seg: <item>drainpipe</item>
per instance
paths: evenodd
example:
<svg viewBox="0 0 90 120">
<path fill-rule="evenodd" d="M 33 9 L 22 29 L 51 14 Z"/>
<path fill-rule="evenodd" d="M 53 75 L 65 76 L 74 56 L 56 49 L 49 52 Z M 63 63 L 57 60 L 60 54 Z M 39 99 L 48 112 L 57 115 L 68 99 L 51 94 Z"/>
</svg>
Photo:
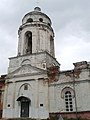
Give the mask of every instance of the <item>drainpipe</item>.
<svg viewBox="0 0 90 120">
<path fill-rule="evenodd" d="M 76 114 L 76 119 L 79 120 L 78 116 L 77 103 L 76 93 L 75 82 L 75 78 L 74 71 L 75 73 L 74 69 L 72 72 L 73 76 L 73 85 L 75 98 L 75 106 L 76 112 L 75 110 Z"/>
</svg>

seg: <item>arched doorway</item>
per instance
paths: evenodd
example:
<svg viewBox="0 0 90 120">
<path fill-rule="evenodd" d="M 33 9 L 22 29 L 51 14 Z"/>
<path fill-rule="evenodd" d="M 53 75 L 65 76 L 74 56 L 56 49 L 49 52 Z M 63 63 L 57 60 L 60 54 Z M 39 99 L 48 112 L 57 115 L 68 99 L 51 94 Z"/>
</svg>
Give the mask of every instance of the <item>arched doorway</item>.
<svg viewBox="0 0 90 120">
<path fill-rule="evenodd" d="M 31 100 L 29 98 L 22 96 L 20 96 L 17 100 L 18 102 L 19 100 L 21 104 L 20 109 L 20 117 L 29 117 L 29 107 Z"/>
</svg>

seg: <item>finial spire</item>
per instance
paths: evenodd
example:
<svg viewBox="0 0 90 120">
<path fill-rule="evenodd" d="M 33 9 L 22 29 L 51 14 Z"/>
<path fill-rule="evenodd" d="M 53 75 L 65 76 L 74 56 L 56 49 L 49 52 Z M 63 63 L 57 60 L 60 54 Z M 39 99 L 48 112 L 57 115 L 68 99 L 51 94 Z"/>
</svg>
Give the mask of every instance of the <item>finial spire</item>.
<svg viewBox="0 0 90 120">
<path fill-rule="evenodd" d="M 37 7 L 39 3 L 39 1 L 38 0 L 36 1 Z"/>
<path fill-rule="evenodd" d="M 41 8 L 39 6 L 39 0 L 36 0 L 36 8 L 35 6 L 34 11 L 41 11 Z"/>
<path fill-rule="evenodd" d="M 36 7 L 35 6 L 34 11 L 41 11 L 41 8 L 40 7 Z"/>
<path fill-rule="evenodd" d="M 39 0 L 36 0 L 36 4 L 38 7 L 39 3 Z"/>
</svg>

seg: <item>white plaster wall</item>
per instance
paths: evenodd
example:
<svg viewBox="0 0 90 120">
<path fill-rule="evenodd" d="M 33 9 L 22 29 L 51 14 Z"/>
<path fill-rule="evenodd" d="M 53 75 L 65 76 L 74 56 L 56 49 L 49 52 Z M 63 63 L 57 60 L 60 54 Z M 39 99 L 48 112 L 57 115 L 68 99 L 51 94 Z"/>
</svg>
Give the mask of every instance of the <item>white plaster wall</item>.
<svg viewBox="0 0 90 120">
<path fill-rule="evenodd" d="M 50 56 L 49 54 L 45 53 L 40 53 L 38 54 L 34 54 L 25 56 L 15 57 L 14 58 L 10 58 L 8 70 L 8 73 L 10 73 L 16 70 L 20 67 L 21 67 L 23 61 L 25 60 L 29 60 L 31 62 L 27 64 L 31 64 L 31 65 L 36 67 L 39 68 L 46 70 L 46 68 L 51 66 L 54 65 L 59 66 L 59 64 L 56 60 L 56 59 Z M 45 66 L 46 67 L 43 67 L 43 63 Z"/>
<path fill-rule="evenodd" d="M 44 118 L 42 119 L 47 118 L 49 117 L 48 104 L 48 81 L 46 80 L 41 79 L 43 80 L 39 80 L 39 92 L 38 90 L 39 94 L 39 118 Z M 43 104 L 43 106 L 40 106 L 40 104 Z"/>
<path fill-rule="evenodd" d="M 77 108 L 77 110 L 78 112 L 83 111 L 89 111 L 90 109 L 90 103 L 89 105 L 90 99 L 90 79 L 87 78 L 89 78 L 89 74 L 88 70 L 84 70 L 79 74 L 79 78 L 74 78 L 75 82 L 76 80 L 75 85 L 75 86 L 74 88 L 73 78 L 64 74 L 60 74 L 59 81 L 51 83 L 50 82 L 49 91 L 49 105 L 50 113 L 61 112 L 66 112 L 65 109 L 65 103 L 63 98 L 61 98 L 61 93 L 64 88 L 68 87 L 72 88 L 75 92 L 76 98 L 76 104 L 75 101 L 75 97 L 74 95 L 73 102 L 73 111 L 76 111 L 76 106 Z"/>
<path fill-rule="evenodd" d="M 82 69 L 78 79 L 75 80 L 79 81 L 77 80 L 81 81 L 85 80 L 90 79 L 89 73 L 89 69 Z"/>
<path fill-rule="evenodd" d="M 24 55 L 22 54 L 26 54 L 24 52 L 24 48 L 25 42 L 24 44 L 25 40 L 25 34 L 27 31 L 31 31 L 32 33 L 32 53 L 43 52 L 41 51 L 46 51 L 50 53 L 50 36 L 54 37 L 52 36 L 54 36 L 52 31 L 48 29 L 48 28 L 44 26 L 45 27 L 39 26 L 41 27 L 33 26 L 27 25 L 29 26 L 25 25 L 27 26 L 24 26 L 23 30 L 21 31 L 19 37 L 20 35 L 19 39 L 19 43 L 18 50 L 19 54 Z"/>
<path fill-rule="evenodd" d="M 5 96 L 3 97 L 5 97 L 3 117 L 10 118 L 16 117 L 20 117 L 20 102 L 17 101 L 17 98 L 22 95 L 26 97 L 30 98 L 31 102 L 30 106 L 30 110 L 29 117 L 32 118 L 44 118 L 44 119 L 49 117 L 48 104 L 48 83 L 46 80 L 45 84 L 43 79 L 38 80 L 38 78 L 39 76 L 30 77 L 30 79 L 27 75 L 27 77 L 23 77 L 23 79 L 21 78 L 19 79 L 18 78 L 10 79 L 8 86 L 6 88 Z M 24 90 L 23 88 L 23 84 L 29 84 L 30 86 L 29 90 Z M 43 107 L 40 106 L 40 104 L 43 104 Z M 10 107 L 8 107 L 8 104 L 10 104 Z M 32 79 L 32 78 L 36 78 L 37 79 Z M 20 80 L 21 79 L 21 81 L 16 81 L 18 80 Z M 11 81 L 12 81 L 14 82 L 11 83 Z M 22 81 L 25 80 L 27 81 Z M 28 81 L 27 79 L 28 77 Z"/>
<path fill-rule="evenodd" d="M 61 93 L 62 91 L 65 87 L 69 87 L 73 89 L 73 85 L 66 84 L 68 85 L 64 84 L 58 84 L 60 85 L 56 84 L 58 85 L 55 84 L 54 85 L 50 85 L 49 90 L 49 101 L 50 113 L 57 113 L 62 112 L 66 112 L 65 107 L 65 103 L 64 98 L 61 97 Z M 75 111 L 75 98 L 72 99 L 73 105 L 73 111 Z"/>
<path fill-rule="evenodd" d="M 14 95 L 15 88 L 14 90 L 15 86 L 14 88 L 15 84 L 13 83 L 9 83 L 11 84 L 7 84 L 5 88 L 4 101 L 4 105 L 3 109 L 4 107 L 3 113 L 3 117 L 12 117 L 14 113 L 14 100 L 15 96 L 14 98 L 15 93 Z M 9 114 L 10 114 L 10 115 L 9 116 Z"/>
<path fill-rule="evenodd" d="M 89 93 L 90 89 L 89 85 L 90 83 L 86 81 L 87 82 L 81 82 L 76 85 L 76 91 L 77 105 L 78 111 L 89 111 L 90 109 L 90 103 L 89 105 L 90 99 L 90 91 Z"/>
</svg>

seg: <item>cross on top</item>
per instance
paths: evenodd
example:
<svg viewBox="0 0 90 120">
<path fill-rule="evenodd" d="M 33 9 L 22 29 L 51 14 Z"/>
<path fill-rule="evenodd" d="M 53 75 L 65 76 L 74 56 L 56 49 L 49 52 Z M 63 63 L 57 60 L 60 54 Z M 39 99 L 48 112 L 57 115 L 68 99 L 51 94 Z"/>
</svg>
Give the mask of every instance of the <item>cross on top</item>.
<svg viewBox="0 0 90 120">
<path fill-rule="evenodd" d="M 39 4 L 39 0 L 37 0 L 36 2 L 37 6 Z"/>
</svg>

